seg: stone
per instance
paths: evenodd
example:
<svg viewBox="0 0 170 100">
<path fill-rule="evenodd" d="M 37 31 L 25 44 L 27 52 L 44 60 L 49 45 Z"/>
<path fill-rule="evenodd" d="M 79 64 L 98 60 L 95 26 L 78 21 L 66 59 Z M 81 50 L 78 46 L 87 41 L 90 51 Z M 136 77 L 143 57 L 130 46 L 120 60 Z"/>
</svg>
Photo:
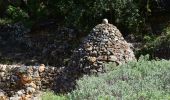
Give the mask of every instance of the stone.
<svg viewBox="0 0 170 100">
<path fill-rule="evenodd" d="M 33 74 L 33 70 L 32 66 L 29 66 L 27 69 L 27 73 L 31 74 L 32 72 Z"/>
<path fill-rule="evenodd" d="M 10 97 L 9 100 L 21 100 L 21 97 L 16 96 L 14 97 Z"/>
<path fill-rule="evenodd" d="M 103 19 L 103 23 L 102 21 L 103 24 L 108 24 L 108 19 Z"/>
<path fill-rule="evenodd" d="M 19 90 L 17 93 L 18 96 L 24 96 L 25 95 L 25 91 L 23 90 Z"/>
<path fill-rule="evenodd" d="M 30 95 L 25 95 L 20 97 L 22 98 L 19 100 L 34 100 L 30 97 L 33 97 Z"/>
<path fill-rule="evenodd" d="M 4 77 L 5 76 L 5 72 L 0 72 L 0 78 Z"/>
<path fill-rule="evenodd" d="M 27 73 L 28 69 L 27 71 L 27 67 L 23 66 L 24 67 L 20 67 L 16 69 L 16 74 L 20 75 L 19 76 Z"/>
<path fill-rule="evenodd" d="M 36 87 L 36 83 L 35 85 L 32 81 L 30 84 L 30 86 L 36 89 L 37 85 Z"/>
<path fill-rule="evenodd" d="M 32 97 L 31 100 L 42 100 L 42 98 L 38 97 Z"/>
<path fill-rule="evenodd" d="M 7 98 L 4 91 L 0 89 L 0 100 L 7 100 Z"/>
<path fill-rule="evenodd" d="M 26 93 L 29 94 L 33 94 L 35 92 L 35 88 L 31 87 L 27 87 L 26 89 Z"/>
<path fill-rule="evenodd" d="M 95 58 L 98 54 L 96 50 L 94 51 L 92 51 L 91 56 L 95 56 Z"/>
<path fill-rule="evenodd" d="M 92 62 L 92 63 L 96 62 L 96 57 L 88 57 L 88 59 L 87 57 L 88 61 Z"/>
<path fill-rule="evenodd" d="M 5 72 L 7 67 L 5 66 L 7 65 L 0 65 L 0 72 Z"/>
<path fill-rule="evenodd" d="M 25 84 L 33 82 L 32 81 L 32 77 L 30 76 L 28 76 L 24 74 L 20 76 L 21 80 L 21 84 Z"/>
<path fill-rule="evenodd" d="M 103 55 L 104 56 L 98 56 L 97 60 L 102 61 L 107 61 L 107 56 Z"/>
<path fill-rule="evenodd" d="M 92 49 L 92 46 L 85 48 L 87 51 L 92 51 L 93 47 Z"/>
<path fill-rule="evenodd" d="M 36 89 L 37 86 L 35 86 L 37 85 L 32 82 L 30 83 L 25 84 L 26 87 L 31 87 Z"/>
<path fill-rule="evenodd" d="M 114 61 L 112 62 L 117 61 L 117 57 L 112 55 L 110 57 L 109 55 L 109 59 L 108 57 L 109 61 Z"/>
<path fill-rule="evenodd" d="M 6 96 L 0 96 L 0 100 L 8 100 Z"/>
<path fill-rule="evenodd" d="M 44 71 L 45 71 L 45 66 L 46 65 L 42 64 L 38 67 L 40 68 L 38 69 L 40 73 Z"/>
<path fill-rule="evenodd" d="M 1 81 L 0 87 L 6 87 L 8 85 L 6 83 L 2 82 Z"/>
</svg>

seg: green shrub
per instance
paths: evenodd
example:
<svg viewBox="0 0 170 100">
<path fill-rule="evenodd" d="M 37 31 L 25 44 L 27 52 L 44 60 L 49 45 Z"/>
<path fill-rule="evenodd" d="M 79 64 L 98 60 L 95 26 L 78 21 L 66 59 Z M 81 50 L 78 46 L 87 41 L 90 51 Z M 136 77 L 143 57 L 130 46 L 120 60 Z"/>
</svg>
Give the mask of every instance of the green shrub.
<svg viewBox="0 0 170 100">
<path fill-rule="evenodd" d="M 118 67 L 113 70 L 109 71 L 108 73 L 100 74 L 98 77 L 94 76 L 85 76 L 77 82 L 78 84 L 77 89 L 67 95 L 69 99 L 70 100 L 99 100 L 97 99 L 108 100 L 120 99 L 127 100 L 139 100 L 137 99 L 146 100 L 158 100 L 162 99 L 165 100 L 169 99 L 170 95 L 170 72 L 169 74 L 170 68 L 170 61 L 163 60 L 157 61 L 154 60 L 150 61 L 146 60 L 150 58 L 146 57 L 140 57 L 139 61 L 137 62 L 130 62 L 121 66 Z"/>
<path fill-rule="evenodd" d="M 137 51 L 136 50 L 136 54 L 137 56 L 144 55 L 148 54 L 151 55 L 152 59 L 155 58 L 155 53 L 159 53 L 164 51 L 162 50 L 170 50 L 170 27 L 167 27 L 163 30 L 165 31 L 161 34 L 163 35 L 157 36 L 149 36 L 149 35 L 144 37 L 144 46 L 141 50 Z M 160 52 L 156 52 L 159 50 L 161 50 Z M 163 55 L 166 56 L 166 55 L 167 54 Z"/>
<path fill-rule="evenodd" d="M 140 8 L 140 1 L 134 0 L 59 0 L 61 1 L 55 0 L 38 1 L 32 0 L 24 1 L 18 0 L 17 2 L 11 1 L 7 1 L 9 2 L 8 4 L 9 6 L 7 10 L 9 16 L 14 20 L 18 19 L 23 20 L 21 19 L 28 18 L 29 20 L 38 21 L 43 21 L 41 20 L 52 18 L 58 20 L 56 21 L 64 20 L 60 22 L 66 25 L 75 26 L 80 29 L 88 31 L 97 24 L 100 23 L 103 18 L 109 18 L 111 23 L 113 23 L 125 30 L 127 29 L 127 31 L 131 31 L 131 33 L 135 32 L 139 30 L 139 28 L 143 22 L 143 17 L 140 16 L 141 14 L 139 10 Z"/>
<path fill-rule="evenodd" d="M 60 96 L 52 94 L 49 95 L 49 93 L 45 95 L 43 100 L 53 100 L 54 97 L 55 99 L 56 100 L 105 100 L 118 100 L 116 99 L 125 100 L 169 100 L 170 98 L 170 61 L 164 60 L 153 60 L 149 61 L 149 56 L 141 56 L 138 62 L 130 62 L 127 64 L 122 65 L 114 68 L 111 68 L 111 70 L 106 73 L 100 74 L 97 76 L 85 76 L 76 82 L 78 83 L 77 89 L 63 96 Z M 113 65 L 111 64 L 110 64 L 106 67 L 110 67 Z M 113 66 L 115 66 L 114 63 Z"/>
<path fill-rule="evenodd" d="M 45 92 L 42 97 L 42 100 L 66 100 L 68 99 L 64 96 L 60 95 L 56 95 L 52 92 L 47 91 L 49 92 Z"/>
<path fill-rule="evenodd" d="M 12 21 L 11 19 L 4 18 L 0 18 L 0 25 L 5 25 L 13 22 Z"/>
<path fill-rule="evenodd" d="M 113 23 L 122 28 L 124 28 L 131 31 L 131 32 L 135 32 L 138 31 L 139 28 L 143 21 L 142 17 L 140 17 L 140 13 L 138 4 L 140 4 L 138 1 L 134 0 L 98 0 L 90 1 L 92 0 L 79 1 L 75 1 L 69 0 L 68 5 L 72 5 L 70 6 L 65 6 L 60 10 L 68 11 L 68 15 L 65 18 L 67 23 L 78 27 L 84 30 L 85 29 L 89 30 L 90 29 L 95 25 L 101 22 L 101 19 L 107 17 L 105 18 L 109 18 L 111 23 Z M 78 2 L 78 6 L 77 4 Z M 69 7 L 69 11 L 68 9 Z"/>
<path fill-rule="evenodd" d="M 28 17 L 27 13 L 25 12 L 21 9 L 17 7 L 11 6 L 9 4 L 7 11 L 8 15 L 12 17 L 10 18 L 15 21 L 22 21 L 23 19 Z"/>
</svg>

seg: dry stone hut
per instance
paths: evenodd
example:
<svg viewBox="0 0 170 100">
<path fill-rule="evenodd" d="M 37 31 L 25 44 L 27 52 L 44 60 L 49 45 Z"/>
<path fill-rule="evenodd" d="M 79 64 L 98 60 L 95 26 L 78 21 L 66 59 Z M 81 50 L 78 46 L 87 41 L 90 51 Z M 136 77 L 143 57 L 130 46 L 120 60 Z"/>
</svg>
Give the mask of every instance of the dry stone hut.
<svg viewBox="0 0 170 100">
<path fill-rule="evenodd" d="M 135 56 L 133 52 L 130 47 L 130 44 L 126 42 L 119 30 L 114 25 L 110 24 L 109 24 L 107 19 L 104 19 L 102 23 L 94 27 L 90 34 L 85 38 L 79 48 L 74 52 L 69 66 L 72 67 L 78 67 L 83 70 L 82 71 L 86 73 L 90 71 L 102 71 L 103 67 L 103 63 L 108 62 L 114 62 L 118 65 L 125 63 L 132 60 L 135 60 Z"/>
<path fill-rule="evenodd" d="M 63 92 L 63 93 L 71 91 L 76 88 L 76 80 L 82 76 L 83 74 L 87 74 L 100 72 L 104 71 L 104 63 L 109 62 L 114 62 L 118 65 L 125 63 L 132 60 L 136 60 L 135 56 L 129 45 L 125 40 L 120 32 L 114 25 L 110 24 L 109 24 L 107 19 L 104 19 L 102 24 L 100 24 L 94 27 L 90 34 L 84 39 L 78 48 L 74 51 L 72 56 L 68 64 L 65 68 L 60 71 L 60 74 L 56 77 L 55 82 L 55 86 L 54 90 L 57 92 Z"/>
</svg>

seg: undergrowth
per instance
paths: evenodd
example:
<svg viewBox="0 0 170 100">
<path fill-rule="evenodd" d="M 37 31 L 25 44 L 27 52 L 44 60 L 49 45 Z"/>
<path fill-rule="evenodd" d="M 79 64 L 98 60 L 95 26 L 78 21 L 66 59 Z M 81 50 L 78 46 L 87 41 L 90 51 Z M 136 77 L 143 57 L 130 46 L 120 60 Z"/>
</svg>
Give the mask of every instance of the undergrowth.
<svg viewBox="0 0 170 100">
<path fill-rule="evenodd" d="M 50 97 L 49 95 L 50 92 L 44 94 L 43 99 L 44 100 L 54 100 L 49 98 L 53 97 L 60 98 L 55 100 L 169 100 L 170 98 L 170 61 L 164 60 L 154 60 L 148 61 L 149 57 L 147 56 L 141 56 L 138 62 L 130 62 L 126 64 L 116 67 L 111 68 L 107 73 L 101 74 L 98 76 L 85 76 L 76 82 L 78 83 L 77 89 L 63 96 L 60 96 L 52 94 Z M 112 64 L 110 64 L 106 67 L 108 67 L 112 66 Z"/>
<path fill-rule="evenodd" d="M 144 46 L 142 47 L 143 48 L 135 52 L 137 57 L 141 56 L 139 55 L 144 55 L 149 54 L 153 60 L 155 58 L 158 56 L 154 54 L 160 54 L 160 52 L 164 52 L 164 50 L 169 50 L 170 48 L 170 26 L 168 27 L 166 27 L 161 35 L 157 36 L 151 36 L 147 35 L 149 36 L 144 36 Z M 167 57 L 169 56 L 165 54 L 162 56 L 167 56 Z M 158 57 L 158 58 L 162 58 L 160 57 Z"/>
</svg>

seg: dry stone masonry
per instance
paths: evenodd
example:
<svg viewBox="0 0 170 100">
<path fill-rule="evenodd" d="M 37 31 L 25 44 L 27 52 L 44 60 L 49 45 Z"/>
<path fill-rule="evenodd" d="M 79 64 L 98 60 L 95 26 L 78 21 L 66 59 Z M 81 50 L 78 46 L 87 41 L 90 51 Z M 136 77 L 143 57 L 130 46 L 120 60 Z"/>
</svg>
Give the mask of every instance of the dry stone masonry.
<svg viewBox="0 0 170 100">
<path fill-rule="evenodd" d="M 131 45 L 125 41 L 125 40 L 119 30 L 114 25 L 110 24 L 109 24 L 107 19 L 104 19 L 102 24 L 100 24 L 94 27 L 90 34 L 85 38 L 80 46 L 74 53 L 72 57 L 72 60 L 69 66 L 73 66 L 75 67 L 79 66 L 79 67 L 83 68 L 84 72 L 91 70 L 89 69 L 94 69 L 97 71 L 102 71 L 103 65 L 103 63 L 108 62 L 114 62 L 118 65 L 125 63 L 129 61 L 135 60 L 135 56 L 132 50 L 131 49 Z"/>
<path fill-rule="evenodd" d="M 43 64 L 42 64 L 38 66 L 33 66 L 15 65 L 6 65 L 0 64 L 0 100 L 35 100 L 39 100 L 40 91 L 38 90 L 49 89 L 50 89 L 54 87 L 54 80 L 58 73 L 59 69 L 58 69 L 55 67 L 48 67 Z"/>
<path fill-rule="evenodd" d="M 75 88 L 76 84 L 76 80 L 82 76 L 84 74 L 89 74 L 93 73 L 104 72 L 105 71 L 104 64 L 108 62 L 114 62 L 118 65 L 120 65 L 129 61 L 136 60 L 135 56 L 132 50 L 131 49 L 131 45 L 125 41 L 125 40 L 119 30 L 114 25 L 110 24 L 109 24 L 107 19 L 104 19 L 102 24 L 100 24 L 94 27 L 90 34 L 84 39 L 80 45 L 74 52 L 68 65 L 63 71 L 57 79 L 56 81 L 56 85 L 59 92 L 66 92 L 70 91 Z"/>
</svg>

